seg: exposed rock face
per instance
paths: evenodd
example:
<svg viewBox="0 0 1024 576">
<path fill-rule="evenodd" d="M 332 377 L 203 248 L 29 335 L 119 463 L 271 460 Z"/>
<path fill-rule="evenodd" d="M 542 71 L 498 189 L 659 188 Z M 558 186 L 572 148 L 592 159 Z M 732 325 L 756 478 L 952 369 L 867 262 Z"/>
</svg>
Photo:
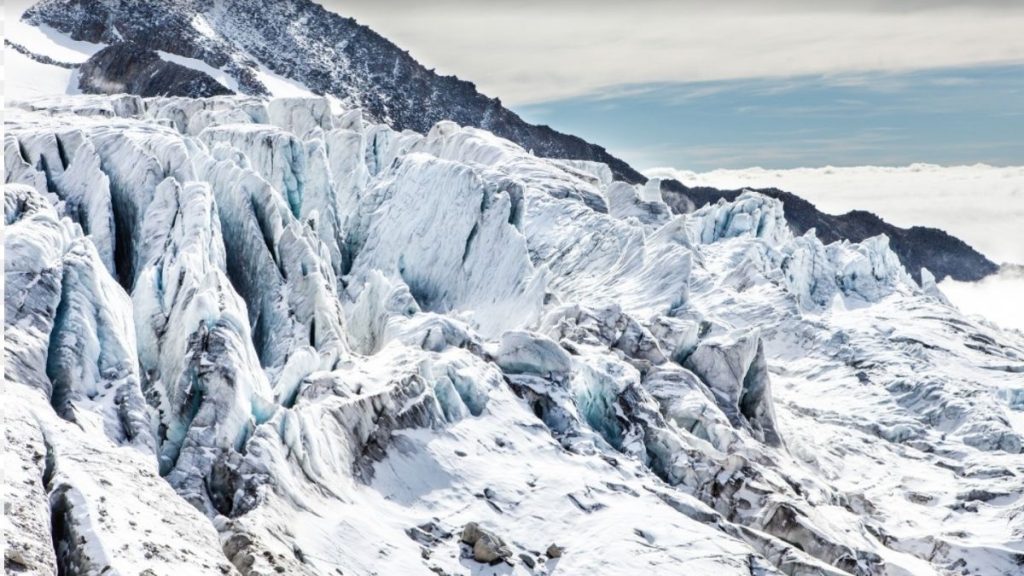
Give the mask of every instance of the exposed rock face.
<svg viewBox="0 0 1024 576">
<path fill-rule="evenodd" d="M 204 72 L 161 59 L 157 53 L 130 42 L 117 42 L 97 52 L 79 67 L 79 89 L 85 93 L 98 94 L 136 94 L 144 97 L 155 96 L 174 96 L 203 97 L 225 95 L 235 93 Z"/>
<path fill-rule="evenodd" d="M 864 211 L 854 211 L 841 215 L 826 214 L 818 210 L 809 202 L 793 194 L 776 189 L 761 189 L 759 193 L 782 200 L 785 206 L 786 220 L 795 235 L 802 235 L 813 229 L 822 242 L 830 243 L 842 240 L 857 242 L 882 234 L 887 236 L 893 251 L 898 255 L 901 263 L 918 282 L 922 268 L 928 268 L 937 279 L 942 280 L 948 276 L 960 281 L 975 281 L 997 272 L 1000 267 L 962 241 L 941 230 L 917 226 L 905 229 L 887 223 L 874 214 Z M 713 204 L 722 199 L 733 201 L 742 194 L 742 190 L 727 191 L 704 187 L 688 187 L 675 180 L 663 180 L 662 193 L 666 201 L 676 213 L 687 213 L 706 204 Z"/>
</svg>

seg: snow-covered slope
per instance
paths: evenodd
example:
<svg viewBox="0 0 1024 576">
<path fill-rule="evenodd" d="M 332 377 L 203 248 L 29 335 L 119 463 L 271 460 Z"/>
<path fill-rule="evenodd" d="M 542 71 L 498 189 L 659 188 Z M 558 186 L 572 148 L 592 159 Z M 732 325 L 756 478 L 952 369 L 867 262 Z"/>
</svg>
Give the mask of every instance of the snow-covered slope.
<svg viewBox="0 0 1024 576">
<path fill-rule="evenodd" d="M 319 99 L 78 97 L 24 103 L 5 117 L 5 427 L 6 569 L 35 574 L 869 574 L 1019 574 L 1023 560 L 1024 335 L 966 318 L 928 281 L 915 285 L 883 237 L 825 245 L 812 235 L 792 236 L 779 201 L 753 193 L 674 217 L 652 189 L 613 181 L 607 165 L 542 159 L 486 131 L 441 121 L 424 134 L 396 131 Z"/>
</svg>

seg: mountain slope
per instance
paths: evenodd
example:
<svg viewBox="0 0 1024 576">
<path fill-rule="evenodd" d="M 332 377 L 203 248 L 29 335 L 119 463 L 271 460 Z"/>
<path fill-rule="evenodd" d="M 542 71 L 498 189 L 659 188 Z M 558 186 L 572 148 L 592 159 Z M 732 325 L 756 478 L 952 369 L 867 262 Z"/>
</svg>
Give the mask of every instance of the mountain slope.
<svg viewBox="0 0 1024 576">
<path fill-rule="evenodd" d="M 183 56 L 228 74 L 232 90 L 251 95 L 308 90 L 338 98 L 345 108 L 361 107 L 368 117 L 396 128 L 425 132 L 441 119 L 484 128 L 544 157 L 606 162 L 614 177 L 633 183 L 646 181 L 642 175 L 598 146 L 548 128 L 527 124 L 498 101 L 479 94 L 472 83 L 434 73 L 418 64 L 410 55 L 365 26 L 328 11 L 308 0 L 266 3 L 253 0 L 118 2 L 107 0 L 45 0 L 24 13 L 27 22 L 52 26 L 78 40 L 101 44 L 116 44 L 121 52 Z M 881 233 L 889 235 L 893 248 L 916 279 L 924 266 L 941 279 L 947 276 L 960 280 L 977 280 L 995 272 L 998 267 L 965 244 L 941 231 L 918 227 L 906 230 L 889 225 L 866 212 L 836 217 L 823 214 L 797 196 L 768 191 L 787 205 L 787 216 L 796 234 L 815 226 L 824 241 L 847 239 L 856 242 Z M 97 53 L 85 66 L 89 73 L 81 76 L 79 88 L 88 93 L 108 93 L 119 90 L 142 95 L 207 96 L 226 92 L 222 84 L 198 70 L 182 70 L 178 63 L 146 59 L 146 74 L 125 75 L 125 71 Z M 150 67 L 173 70 L 195 84 L 158 82 L 141 89 L 133 83 L 148 82 Z M 698 204 L 721 197 L 735 198 L 739 193 L 706 189 L 688 192 Z M 666 198 L 671 205 L 678 190 L 665 181 Z"/>
<path fill-rule="evenodd" d="M 365 26 L 328 11 L 309 0 L 292 0 L 271 3 L 251 0 L 116 2 L 109 0 L 44 0 L 24 13 L 24 19 L 35 24 L 46 24 L 77 39 L 96 43 L 131 42 L 145 49 L 166 52 L 204 61 L 215 68 L 222 68 L 236 79 L 242 94 L 269 95 L 263 69 L 299 82 L 315 93 L 336 96 L 348 107 L 361 107 L 370 117 L 397 128 L 425 132 L 439 120 L 452 120 L 462 124 L 480 127 L 511 140 L 541 156 L 598 161 L 608 164 L 616 176 L 632 183 L 646 180 L 626 163 L 608 154 L 604 148 L 544 126 L 530 125 L 500 103 L 479 93 L 473 84 L 451 76 L 440 76 L 418 64 L 409 54 Z"/>
</svg>

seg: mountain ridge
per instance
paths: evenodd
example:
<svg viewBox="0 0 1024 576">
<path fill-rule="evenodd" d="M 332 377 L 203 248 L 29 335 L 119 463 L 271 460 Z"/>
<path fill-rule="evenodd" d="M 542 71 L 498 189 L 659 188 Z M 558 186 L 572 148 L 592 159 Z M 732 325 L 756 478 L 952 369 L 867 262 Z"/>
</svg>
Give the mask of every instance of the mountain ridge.
<svg viewBox="0 0 1024 576">
<path fill-rule="evenodd" d="M 546 157 L 579 159 L 607 163 L 617 177 L 630 183 L 646 182 L 646 177 L 602 147 L 544 125 L 531 125 L 503 106 L 500 99 L 481 95 L 473 83 L 453 76 L 441 76 L 421 65 L 409 54 L 367 26 L 330 11 L 309 0 L 296 0 L 269 4 L 249 0 L 185 1 L 163 0 L 112 5 L 104 0 L 44 0 L 25 12 L 22 19 L 35 24 L 44 23 L 79 40 L 102 43 L 128 40 L 147 50 L 162 51 L 202 60 L 229 73 L 237 80 L 242 94 L 264 96 L 270 93 L 258 75 L 259 65 L 302 82 L 315 93 L 336 95 L 350 107 L 362 108 L 374 119 L 401 129 L 425 132 L 438 121 L 445 120 L 481 127 Z M 291 25 L 301 21 L 301 33 Z"/>
</svg>

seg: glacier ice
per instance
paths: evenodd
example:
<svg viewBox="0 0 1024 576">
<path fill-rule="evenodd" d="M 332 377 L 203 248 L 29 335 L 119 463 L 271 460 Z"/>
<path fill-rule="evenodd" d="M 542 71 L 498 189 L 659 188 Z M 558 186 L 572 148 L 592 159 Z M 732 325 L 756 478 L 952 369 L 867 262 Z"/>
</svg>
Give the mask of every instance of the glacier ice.
<svg viewBox="0 0 1024 576">
<path fill-rule="evenodd" d="M 147 451 L 154 449 L 149 410 L 141 392 L 139 371 L 131 301 L 102 264 L 92 244 L 79 236 L 69 247 L 63 258 L 60 302 L 55 314 L 47 354 L 47 375 L 52 383 L 51 403 L 58 414 L 84 428 L 91 427 L 80 414 L 97 413 L 102 417 L 102 432 L 118 443 L 136 444 Z M 91 410 L 82 404 L 94 405 Z"/>
<path fill-rule="evenodd" d="M 772 244 L 779 244 L 786 240 L 791 234 L 785 221 L 781 201 L 748 191 L 742 194 L 732 203 L 721 201 L 714 205 L 705 206 L 694 212 L 690 221 L 696 239 L 702 243 L 711 243 L 721 239 L 740 237 L 761 238 Z"/>
<path fill-rule="evenodd" d="M 963 316 L 940 295 L 928 273 L 915 285 L 882 237 L 825 245 L 812 233 L 792 235 L 779 201 L 752 192 L 678 216 L 661 201 L 657 180 L 640 187 L 617 182 L 604 164 L 540 158 L 485 131 L 441 121 L 426 134 L 399 132 L 319 99 L 81 97 L 21 103 L 5 118 L 5 415 L 6 564 L 33 573 L 345 574 L 568 573 L 879 574 L 1016 573 L 1020 560 L 1024 339 Z M 488 568 L 456 537 L 470 524 L 485 527 L 504 547 Z"/>
<path fill-rule="evenodd" d="M 493 335 L 519 324 L 528 323 L 536 317 L 544 298 L 545 276 L 531 265 L 524 236 L 510 221 L 514 210 L 512 194 L 502 188 L 502 183 L 492 184 L 482 181 L 481 174 L 470 167 L 415 153 L 406 156 L 389 171 L 382 174 L 383 182 L 370 190 L 357 211 L 366 215 L 365 223 L 356 224 L 366 237 L 358 241 L 358 254 L 354 259 L 350 274 L 356 283 L 373 271 L 379 271 L 406 285 L 422 310 L 446 313 L 471 312 L 473 317 L 466 319 L 486 334 Z M 502 262 L 503 266 L 495 268 L 493 262 Z"/>
<path fill-rule="evenodd" d="M 217 550 L 217 533 L 198 510 L 185 503 L 157 473 L 152 411 L 143 398 L 130 299 L 101 260 L 94 246 L 71 219 L 58 219 L 57 210 L 34 188 L 13 183 L 5 187 L 5 253 L 5 319 L 5 399 L 5 570 L 43 574 L 70 573 L 98 574 L 114 567 L 122 571 L 143 570 L 152 565 L 155 554 L 166 569 L 193 569 L 237 573 Z"/>
<path fill-rule="evenodd" d="M 708 338 L 700 342 L 694 351 L 686 358 L 684 365 L 706 383 L 715 396 L 719 406 L 735 425 L 747 424 L 757 437 L 771 445 L 780 445 L 782 441 L 777 430 L 766 361 L 760 336 L 755 330 Z"/>
<path fill-rule="evenodd" d="M 140 251 L 144 263 L 133 291 L 140 364 L 160 414 L 160 464 L 170 483 L 199 508 L 209 510 L 218 505 L 208 487 L 217 461 L 239 449 L 258 423 L 269 418 L 274 408 L 271 390 L 254 348 L 244 302 L 232 288 L 225 272 L 226 258 L 218 215 L 211 190 L 205 182 L 186 182 L 183 186 L 171 177 L 159 184 L 145 215 L 142 236 L 145 240 Z"/>
</svg>

